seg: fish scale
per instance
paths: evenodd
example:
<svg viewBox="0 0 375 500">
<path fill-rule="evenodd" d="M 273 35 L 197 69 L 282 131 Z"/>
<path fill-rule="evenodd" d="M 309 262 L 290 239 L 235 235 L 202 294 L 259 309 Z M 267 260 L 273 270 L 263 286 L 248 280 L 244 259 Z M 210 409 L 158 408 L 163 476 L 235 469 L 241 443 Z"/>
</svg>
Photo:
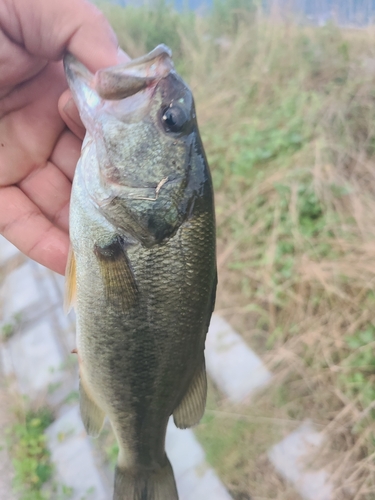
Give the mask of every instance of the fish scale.
<svg viewBox="0 0 375 500">
<path fill-rule="evenodd" d="M 178 496 L 171 466 L 165 452 L 165 437 L 168 420 L 172 413 L 177 427 L 184 428 L 197 424 L 204 412 L 207 387 L 204 359 L 204 344 L 214 304 L 216 288 L 215 221 L 211 178 L 199 135 L 191 91 L 174 71 L 168 47 L 160 46 L 149 54 L 128 64 L 102 70 L 94 76 L 70 54 L 64 61 L 68 81 L 87 131 L 84 148 L 74 176 L 70 212 L 71 249 L 67 271 L 67 302 L 74 302 L 77 318 L 77 349 L 80 372 L 80 409 L 85 428 L 90 435 L 98 436 L 107 414 L 119 444 L 119 454 L 115 477 L 114 500 L 177 500 Z"/>
</svg>

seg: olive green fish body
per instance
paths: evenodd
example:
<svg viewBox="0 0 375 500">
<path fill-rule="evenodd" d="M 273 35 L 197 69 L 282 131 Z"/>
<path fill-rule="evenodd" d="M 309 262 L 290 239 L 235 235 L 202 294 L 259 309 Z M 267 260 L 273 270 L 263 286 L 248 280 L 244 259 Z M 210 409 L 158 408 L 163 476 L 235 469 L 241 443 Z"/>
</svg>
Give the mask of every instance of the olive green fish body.
<svg viewBox="0 0 375 500">
<path fill-rule="evenodd" d="M 65 62 L 69 81 L 88 131 L 73 184 L 71 207 L 71 237 L 76 290 L 77 342 L 80 370 L 81 413 L 87 430 L 92 435 L 99 434 L 105 415 L 109 417 L 118 441 L 120 450 L 115 481 L 115 500 L 172 500 L 178 498 L 171 468 L 164 449 L 167 422 L 172 413 L 178 427 L 188 427 L 196 423 L 203 414 L 206 395 L 206 382 L 204 364 L 204 343 L 215 299 L 216 282 L 214 208 L 211 180 L 196 124 L 193 104 L 190 92 L 182 81 L 171 69 L 169 57 L 163 54 L 140 63 L 146 66 L 148 82 L 143 88 L 138 74 L 132 97 L 129 81 L 124 84 L 109 72 L 109 80 L 116 78 L 116 95 L 125 93 L 117 103 L 128 102 L 119 112 L 115 101 L 105 101 L 104 110 L 98 89 L 92 90 L 85 75 L 83 89 L 75 84 L 73 71 L 78 63 L 72 59 Z M 150 65 L 158 63 L 160 67 L 150 90 Z M 89 115 L 93 100 L 97 115 L 94 121 Z"/>
</svg>

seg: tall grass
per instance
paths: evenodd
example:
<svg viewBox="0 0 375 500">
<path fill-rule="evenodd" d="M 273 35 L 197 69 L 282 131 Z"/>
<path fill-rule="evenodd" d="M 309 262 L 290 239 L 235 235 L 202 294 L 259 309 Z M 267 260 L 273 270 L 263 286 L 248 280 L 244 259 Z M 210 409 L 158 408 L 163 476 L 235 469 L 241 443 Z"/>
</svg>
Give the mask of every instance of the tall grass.
<svg viewBox="0 0 375 500">
<path fill-rule="evenodd" d="M 336 486 L 335 499 L 370 500 L 375 498 L 375 419 L 375 28 L 344 30 L 335 26 L 309 27 L 272 15 L 265 17 L 254 3 L 224 3 L 216 2 L 213 12 L 201 17 L 185 12 L 178 14 L 163 3 L 154 8 L 105 8 L 125 50 L 136 57 L 162 41 L 172 46 L 178 68 L 188 81 L 195 95 L 201 132 L 211 168 L 216 192 L 218 235 L 219 290 L 217 309 L 242 333 L 247 342 L 262 354 L 275 374 L 276 384 L 251 406 L 232 407 L 213 390 L 206 419 L 197 433 L 207 447 L 209 459 L 214 463 L 235 498 L 296 499 L 296 494 L 273 473 L 263 453 L 281 435 L 307 417 L 312 418 L 327 434 L 327 445 L 313 464 L 328 466 Z"/>
</svg>

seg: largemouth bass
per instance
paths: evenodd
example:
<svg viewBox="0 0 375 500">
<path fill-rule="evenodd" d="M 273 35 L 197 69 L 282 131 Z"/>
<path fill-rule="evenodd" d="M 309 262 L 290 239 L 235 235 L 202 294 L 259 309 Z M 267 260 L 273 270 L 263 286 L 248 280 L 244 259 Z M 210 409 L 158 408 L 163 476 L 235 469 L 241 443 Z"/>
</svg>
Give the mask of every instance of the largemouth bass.
<svg viewBox="0 0 375 500">
<path fill-rule="evenodd" d="M 119 454 L 115 474 L 114 500 L 178 500 L 172 468 L 165 452 L 165 437 L 168 420 L 171 414 L 178 428 L 186 428 L 198 423 L 204 412 L 207 388 L 204 355 L 205 339 L 214 305 L 216 288 L 215 229 L 212 183 L 197 125 L 193 98 L 190 90 L 174 70 L 170 50 L 162 45 L 142 58 L 92 74 L 69 53 L 64 60 L 67 79 L 87 131 L 73 183 L 70 212 L 71 249 L 67 269 L 67 303 L 74 303 L 77 316 L 77 350 L 80 374 L 80 410 L 88 435 L 98 436 L 107 414 L 119 444 Z"/>
</svg>

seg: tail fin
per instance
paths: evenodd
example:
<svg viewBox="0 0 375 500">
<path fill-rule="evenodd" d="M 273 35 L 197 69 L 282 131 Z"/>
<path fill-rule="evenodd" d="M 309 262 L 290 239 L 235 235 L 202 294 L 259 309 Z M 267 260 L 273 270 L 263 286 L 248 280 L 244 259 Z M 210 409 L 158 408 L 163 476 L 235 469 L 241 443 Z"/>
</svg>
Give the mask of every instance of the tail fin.
<svg viewBox="0 0 375 500">
<path fill-rule="evenodd" d="M 122 469 L 117 466 L 115 473 L 115 480 L 113 500 L 178 500 L 178 495 L 172 468 L 167 456 L 164 466 L 157 469 Z"/>
</svg>

